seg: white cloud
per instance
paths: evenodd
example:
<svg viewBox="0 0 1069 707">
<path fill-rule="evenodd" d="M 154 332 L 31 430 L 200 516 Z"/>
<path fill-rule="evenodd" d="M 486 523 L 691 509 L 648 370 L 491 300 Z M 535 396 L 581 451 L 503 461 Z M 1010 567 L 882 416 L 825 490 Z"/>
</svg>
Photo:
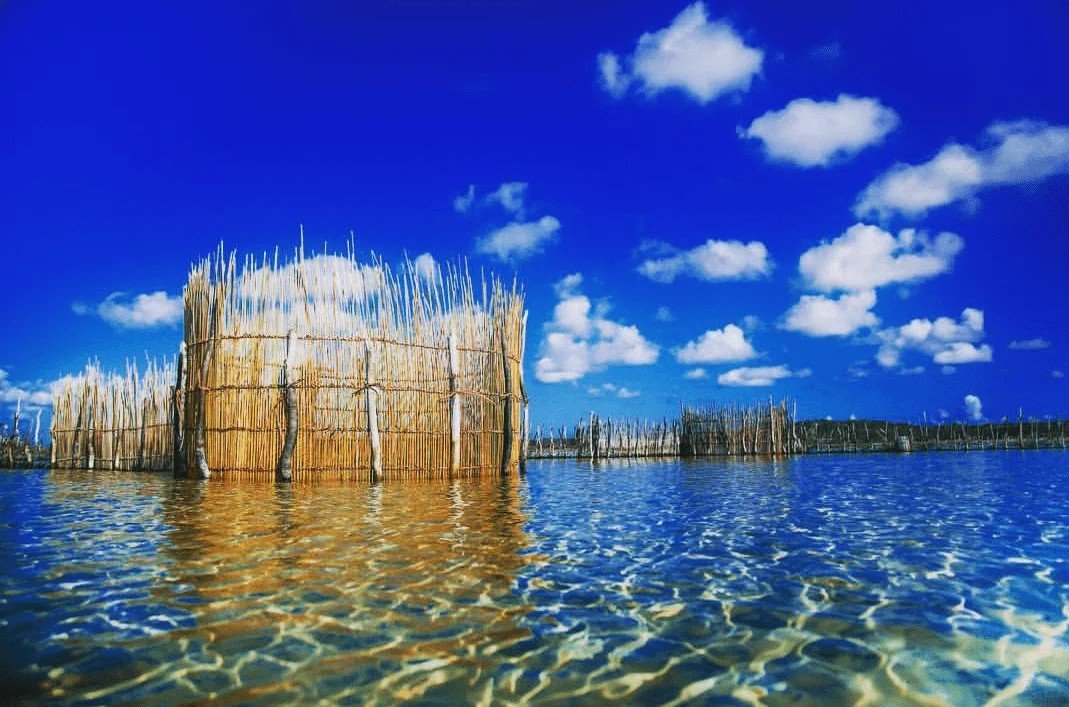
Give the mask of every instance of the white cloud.
<svg viewBox="0 0 1069 707">
<path fill-rule="evenodd" d="M 655 313 L 655 320 L 663 322 L 669 322 L 674 321 L 675 318 L 673 313 L 669 307 L 665 306 L 660 306 Z"/>
<path fill-rule="evenodd" d="M 852 156 L 866 147 L 880 142 L 898 125 L 898 116 L 893 110 L 884 106 L 875 98 L 861 98 L 842 94 L 834 101 L 818 102 L 808 98 L 795 99 L 780 111 L 770 111 L 754 120 L 747 129 L 738 129 L 741 137 L 761 140 L 767 157 L 805 167 L 826 166 L 836 159 Z"/>
<path fill-rule="evenodd" d="M 703 244 L 687 251 L 682 251 L 666 243 L 650 242 L 643 245 L 644 250 L 656 250 L 665 256 L 644 260 L 637 269 L 639 273 L 658 283 L 672 283 L 678 276 L 687 275 L 707 282 L 752 279 L 768 274 L 771 268 L 767 250 L 763 243 L 755 241 L 745 244 L 740 241 L 723 241 L 709 240 Z"/>
<path fill-rule="evenodd" d="M 793 377 L 805 377 L 811 374 L 808 368 L 797 371 L 791 371 L 785 364 L 776 366 L 750 367 L 742 367 L 730 370 L 718 376 L 717 381 L 721 386 L 742 387 L 759 387 L 770 386 L 782 379 Z"/>
<path fill-rule="evenodd" d="M 981 400 L 975 395 L 969 394 L 964 397 L 964 404 L 968 417 L 974 421 L 979 421 L 983 419 Z"/>
<path fill-rule="evenodd" d="M 436 261 L 430 253 L 422 253 L 411 261 L 411 266 L 416 274 L 420 277 L 429 282 L 435 282 L 439 277 L 439 267 Z"/>
<path fill-rule="evenodd" d="M 1063 371 L 1059 370 L 1053 370 L 1051 374 L 1053 378 L 1058 379 L 1062 379 L 1065 377 L 1065 373 Z"/>
<path fill-rule="evenodd" d="M 623 69 L 619 56 L 612 52 L 601 52 L 597 58 L 600 79 L 603 88 L 615 98 L 621 98 L 629 87 L 632 79 Z"/>
<path fill-rule="evenodd" d="M 945 349 L 934 354 L 932 360 L 936 363 L 951 365 L 980 362 L 991 362 L 993 357 L 992 347 L 985 344 L 979 346 L 966 342 L 953 342 Z"/>
<path fill-rule="evenodd" d="M 500 185 L 497 190 L 487 195 L 486 199 L 488 203 L 497 203 L 507 211 L 518 215 L 522 219 L 523 215 L 525 195 L 528 184 L 524 182 L 505 182 Z"/>
<path fill-rule="evenodd" d="M 1052 344 L 1048 341 L 1041 338 L 1036 338 L 1032 339 L 1011 341 L 1008 346 L 1009 349 L 1018 350 L 1041 350 L 1049 348 Z"/>
<path fill-rule="evenodd" d="M 635 326 L 623 324 L 607 319 L 602 307 L 595 310 L 589 299 L 577 290 L 583 278 L 577 273 L 563 279 L 554 286 L 559 299 L 554 309 L 554 319 L 546 325 L 547 332 L 541 347 L 541 356 L 535 364 L 535 375 L 539 381 L 550 383 L 577 381 L 588 373 L 600 371 L 611 365 L 647 365 L 656 361 L 659 355 L 659 347 L 646 339 Z"/>
<path fill-rule="evenodd" d="M 949 365 L 943 365 L 940 370 L 943 375 L 953 375 L 956 371 L 956 367 Z M 947 415 L 942 415 L 945 417 Z"/>
<path fill-rule="evenodd" d="M 464 213 L 470 210 L 474 204 L 475 200 L 475 188 L 474 184 L 470 184 L 466 192 L 463 194 L 454 198 L 453 203 L 455 211 L 460 213 Z"/>
<path fill-rule="evenodd" d="M 708 378 L 708 372 L 703 368 L 699 367 L 687 371 L 683 377 L 690 380 L 699 380 Z"/>
<path fill-rule="evenodd" d="M 621 97 L 632 83 L 639 85 L 647 95 L 652 96 L 668 89 L 680 89 L 703 105 L 726 93 L 748 90 L 754 77 L 760 72 L 763 60 L 763 51 L 747 45 L 729 24 L 723 21 L 710 21 L 704 3 L 697 2 L 684 9 L 666 29 L 645 33 L 639 38 L 634 53 L 626 59 L 631 71 L 626 71 L 620 58 L 609 51 L 598 55 L 598 68 L 603 87 L 614 96 Z"/>
<path fill-rule="evenodd" d="M 80 315 L 95 314 L 117 327 L 134 329 L 176 325 L 181 322 L 184 310 L 183 300 L 181 296 L 170 297 L 164 290 L 151 293 L 139 294 L 130 299 L 124 292 L 116 292 L 109 295 L 105 300 L 94 306 L 78 302 L 72 304 L 72 311 Z"/>
<path fill-rule="evenodd" d="M 805 334 L 813 337 L 846 336 L 864 327 L 874 327 L 880 322 L 879 318 L 869 310 L 876 304 L 876 294 L 872 289 L 855 293 L 843 293 L 837 300 L 820 295 L 803 295 L 798 302 L 786 312 L 780 328 Z"/>
<path fill-rule="evenodd" d="M 729 324 L 720 329 L 708 330 L 697 339 L 689 342 L 676 352 L 677 361 L 685 364 L 706 363 L 718 363 L 744 361 L 754 358 L 757 354 L 750 342 L 746 340 L 743 330 L 734 324 Z"/>
<path fill-rule="evenodd" d="M 979 148 L 953 143 L 946 145 L 930 161 L 917 165 L 899 163 L 878 177 L 859 194 L 854 209 L 858 216 L 873 214 L 886 217 L 895 212 L 911 216 L 920 216 L 930 209 L 972 197 L 984 187 L 1005 184 L 1015 184 L 1039 181 L 1053 175 L 1069 172 L 1069 126 L 1053 126 L 1039 121 L 1020 121 L 1011 123 L 993 123 L 987 130 Z"/>
<path fill-rule="evenodd" d="M 966 308 L 957 322 L 946 316 L 933 320 L 917 318 L 904 325 L 876 332 L 875 338 L 880 344 L 876 357 L 877 362 L 888 369 L 899 365 L 903 352 L 913 350 L 929 355 L 935 363 L 944 364 L 944 370 L 958 364 L 989 362 L 993 359 L 992 348 L 986 344 L 976 345 L 984 338 L 984 316 L 981 310 Z"/>
<path fill-rule="evenodd" d="M 554 240 L 560 228 L 560 223 L 554 216 L 545 216 L 537 221 L 529 222 L 512 222 L 477 241 L 476 246 L 477 252 L 494 256 L 504 261 L 512 261 L 529 257 L 541 251 L 546 244 Z"/>
<path fill-rule="evenodd" d="M 26 381 L 17 383 L 11 382 L 9 372 L 0 368 L 0 403 L 7 404 L 17 404 L 20 400 L 25 410 L 31 410 L 52 405 L 53 399 L 53 389 L 56 382 L 44 382 L 39 380 L 31 382 Z"/>
<path fill-rule="evenodd" d="M 919 365 L 912 367 L 904 368 L 900 369 L 898 373 L 905 376 L 919 375 L 924 373 L 926 369 L 923 365 Z"/>
<path fill-rule="evenodd" d="M 831 242 L 825 242 L 806 251 L 799 260 L 799 270 L 810 286 L 821 291 L 845 290 L 850 291 L 867 290 L 894 283 L 909 283 L 929 278 L 948 271 L 964 245 L 962 239 L 954 233 L 942 232 L 932 241 L 925 233 L 910 229 L 901 230 L 897 237 L 877 226 L 857 223 Z"/>
<path fill-rule="evenodd" d="M 611 383 L 605 383 L 599 386 L 592 386 L 587 388 L 587 392 L 592 396 L 597 397 L 610 394 L 622 399 L 632 399 L 640 396 L 642 392 L 623 387 L 618 387 Z"/>
</svg>

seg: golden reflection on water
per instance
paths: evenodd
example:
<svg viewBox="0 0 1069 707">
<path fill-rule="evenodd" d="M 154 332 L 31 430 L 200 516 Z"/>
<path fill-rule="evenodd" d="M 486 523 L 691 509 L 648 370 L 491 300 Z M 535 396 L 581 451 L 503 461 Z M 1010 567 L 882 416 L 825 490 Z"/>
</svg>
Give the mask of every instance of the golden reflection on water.
<svg viewBox="0 0 1069 707">
<path fill-rule="evenodd" d="M 509 478 L 377 485 L 373 486 L 325 483 L 288 486 L 244 483 L 169 481 L 109 494 L 106 485 L 83 484 L 76 489 L 61 482 L 51 486 L 58 502 L 85 504 L 88 495 L 103 505 L 130 503 L 129 492 L 160 495 L 158 512 L 164 527 L 157 555 L 144 557 L 163 575 L 151 583 L 152 603 L 188 612 L 194 621 L 165 633 L 120 642 L 146 671 L 93 690 L 72 672 L 58 678 L 55 687 L 91 700 L 128 697 L 147 682 L 159 683 L 156 697 L 172 701 L 221 696 L 234 703 L 269 695 L 299 700 L 350 697 L 393 699 L 418 697 L 434 687 L 440 694 L 464 695 L 487 680 L 488 655 L 531 635 L 516 622 L 528 608 L 510 592 L 518 569 L 527 562 L 520 480 Z"/>
</svg>

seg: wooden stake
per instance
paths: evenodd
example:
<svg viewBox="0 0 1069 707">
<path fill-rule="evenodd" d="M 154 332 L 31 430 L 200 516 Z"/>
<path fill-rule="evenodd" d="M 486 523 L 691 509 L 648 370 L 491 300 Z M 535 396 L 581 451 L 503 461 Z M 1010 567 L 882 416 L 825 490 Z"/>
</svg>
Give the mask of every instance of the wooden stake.
<svg viewBox="0 0 1069 707">
<path fill-rule="evenodd" d="M 509 353 L 507 332 L 502 327 L 501 346 L 501 353 L 504 377 L 503 400 L 503 423 L 502 427 L 503 435 L 501 466 L 501 475 L 507 475 L 511 470 L 513 447 L 513 395 L 512 368 L 508 355 Z"/>
<path fill-rule="evenodd" d="M 379 432 L 377 405 L 378 394 L 374 372 L 373 351 L 369 338 L 365 335 L 364 341 L 365 357 L 365 374 L 367 422 L 370 446 L 370 471 L 372 482 L 381 481 L 382 473 L 381 446 Z"/>
<path fill-rule="evenodd" d="M 451 331 L 448 336 L 448 350 L 450 413 L 450 475 L 454 476 L 460 473 L 461 463 L 461 445 L 462 413 L 461 402 L 458 391 L 459 359 L 455 334 Z"/>
<path fill-rule="evenodd" d="M 286 428 L 283 448 L 280 454 L 275 473 L 276 482 L 288 483 L 292 481 L 293 469 L 293 458 L 297 442 L 298 424 L 297 392 L 295 387 L 296 375 L 293 364 L 296 348 L 296 339 L 294 331 L 290 330 L 287 334 L 285 356 L 281 372 L 282 396 L 285 410 Z"/>
</svg>

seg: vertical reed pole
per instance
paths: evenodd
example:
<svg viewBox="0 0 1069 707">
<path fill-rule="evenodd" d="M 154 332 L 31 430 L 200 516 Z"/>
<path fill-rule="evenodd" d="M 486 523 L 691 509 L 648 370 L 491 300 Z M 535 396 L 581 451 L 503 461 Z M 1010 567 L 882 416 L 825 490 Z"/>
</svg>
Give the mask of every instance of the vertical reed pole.
<svg viewBox="0 0 1069 707">
<path fill-rule="evenodd" d="M 56 413 L 53 411 L 53 417 L 50 426 L 50 468 L 54 468 L 56 465 L 57 454 L 56 449 Z"/>
<path fill-rule="evenodd" d="M 288 483 L 292 481 L 292 463 L 297 441 L 298 426 L 297 393 L 295 385 L 296 376 L 293 365 L 293 361 L 296 349 L 296 341 L 295 332 L 291 329 L 288 333 L 286 341 L 285 356 L 280 374 L 281 378 L 281 391 L 286 417 L 286 429 L 283 447 L 276 466 L 275 478 L 276 482 Z"/>
<path fill-rule="evenodd" d="M 34 431 L 33 442 L 34 447 L 38 447 L 40 443 L 40 439 L 41 417 L 42 412 L 39 408 L 36 413 L 36 418 Z"/>
<path fill-rule="evenodd" d="M 450 411 L 450 477 L 460 474 L 461 458 L 461 432 L 462 414 L 460 397 L 458 392 L 459 358 L 455 334 L 451 331 L 447 338 L 448 352 Z"/>
<path fill-rule="evenodd" d="M 172 469 L 175 477 L 185 476 L 187 470 L 184 443 L 181 397 L 184 391 L 184 383 L 183 379 L 186 353 L 186 345 L 184 341 L 179 344 L 179 350 L 176 362 L 176 378 L 171 401 L 172 447 Z"/>
<path fill-rule="evenodd" d="M 205 436 L 206 418 L 205 386 L 207 382 L 211 358 L 213 354 L 215 337 L 214 322 L 215 318 L 214 311 L 212 316 L 213 324 L 212 329 L 209 333 L 207 342 L 203 344 L 206 348 L 201 364 L 198 398 L 197 422 L 194 435 L 194 451 L 197 473 L 199 477 L 205 479 L 210 478 L 211 471 L 207 461 Z"/>
<path fill-rule="evenodd" d="M 21 413 L 21 395 L 19 395 L 17 401 L 16 409 L 14 415 L 12 431 L 12 438 L 17 440 L 19 437 L 19 428 Z"/>
<path fill-rule="evenodd" d="M 504 378 L 503 403 L 503 431 L 501 469 L 503 475 L 508 474 L 511 466 L 513 447 L 513 410 L 512 367 L 508 355 L 509 351 L 508 346 L 507 331 L 502 326 L 501 350 Z"/>
<path fill-rule="evenodd" d="M 370 470 L 372 481 L 377 482 L 381 480 L 382 476 L 381 445 L 379 431 L 377 405 L 378 392 L 374 374 L 373 350 L 369 339 L 365 332 L 364 340 L 365 356 L 365 380 L 367 415 L 367 420 L 370 448 Z"/>
</svg>

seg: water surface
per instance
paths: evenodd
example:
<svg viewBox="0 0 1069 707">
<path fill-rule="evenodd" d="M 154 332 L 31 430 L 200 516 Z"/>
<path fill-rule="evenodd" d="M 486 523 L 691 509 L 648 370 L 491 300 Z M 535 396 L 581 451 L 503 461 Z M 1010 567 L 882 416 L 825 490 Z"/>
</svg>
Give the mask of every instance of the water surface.
<svg viewBox="0 0 1069 707">
<path fill-rule="evenodd" d="M 276 485 L 172 480 L 166 473 L 9 471 L 0 473 L 0 668 L 8 700 L 83 703 L 144 701 L 305 702 L 597 702 L 614 698 L 652 703 L 797 704 L 1065 704 L 1069 700 L 1069 455 L 1062 452 L 994 452 L 890 456 L 805 457 L 781 462 L 532 463 L 525 479 L 405 483 Z"/>
</svg>

